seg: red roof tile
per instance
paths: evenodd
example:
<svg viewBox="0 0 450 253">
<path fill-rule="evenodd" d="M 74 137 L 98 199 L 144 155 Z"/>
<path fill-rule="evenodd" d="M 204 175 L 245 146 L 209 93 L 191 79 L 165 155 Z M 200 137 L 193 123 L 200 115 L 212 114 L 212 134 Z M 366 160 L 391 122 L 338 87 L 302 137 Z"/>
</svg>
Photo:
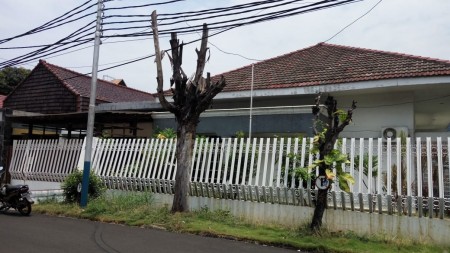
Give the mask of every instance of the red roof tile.
<svg viewBox="0 0 450 253">
<path fill-rule="evenodd" d="M 321 85 L 398 78 L 441 76 L 450 75 L 450 61 L 441 60 L 396 53 L 344 46 L 322 43 L 314 46 L 286 54 L 260 62 L 254 64 L 254 89 L 271 89 Z M 225 76 L 227 84 L 223 92 L 230 91 L 249 90 L 251 82 L 251 64 L 244 67 L 221 74 Z M 212 79 L 218 79 L 219 74 Z"/>
<path fill-rule="evenodd" d="M 0 95 L 0 108 L 3 108 L 3 103 L 7 96 L 5 95 Z"/>
<path fill-rule="evenodd" d="M 107 81 L 98 78 L 96 94 L 97 99 L 102 101 L 114 103 L 117 102 L 153 101 L 155 99 L 152 94 L 141 91 L 124 86 L 120 86 L 108 81 Z M 39 62 L 42 64 L 50 71 L 71 91 L 75 94 L 80 95 L 83 97 L 90 97 L 91 77 L 65 68 L 48 63 L 42 60 Z"/>
</svg>

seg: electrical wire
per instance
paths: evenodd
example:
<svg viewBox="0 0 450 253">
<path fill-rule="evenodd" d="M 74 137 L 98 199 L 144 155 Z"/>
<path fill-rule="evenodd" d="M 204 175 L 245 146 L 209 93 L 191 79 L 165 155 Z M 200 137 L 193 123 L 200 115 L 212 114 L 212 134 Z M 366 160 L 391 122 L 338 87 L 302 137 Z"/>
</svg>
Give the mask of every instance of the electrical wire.
<svg viewBox="0 0 450 253">
<path fill-rule="evenodd" d="M 231 22 L 249 19 L 251 18 L 255 19 L 264 16 L 268 16 L 278 12 L 274 12 L 255 16 L 251 14 L 251 12 L 265 10 L 290 4 L 295 2 L 304 1 L 302 0 L 293 0 L 285 2 L 287 0 L 280 0 L 285 3 L 283 3 L 272 6 L 268 6 L 251 9 L 247 9 L 243 11 L 238 12 L 224 13 L 223 14 L 206 17 L 199 17 L 203 15 L 196 12 L 195 18 L 187 19 L 188 16 L 178 16 L 174 19 L 184 18 L 184 20 L 172 22 L 173 23 L 162 23 L 158 26 L 167 26 L 187 21 L 192 22 L 190 21 L 195 21 L 202 20 L 204 23 L 206 20 L 220 17 L 235 16 L 238 14 L 242 14 L 244 13 L 249 14 L 248 16 L 219 22 L 217 24 L 229 23 Z M 104 22 L 105 27 L 111 24 L 123 24 L 141 22 L 149 23 L 148 19 L 143 20 L 137 20 L 114 22 Z M 119 30 L 136 29 L 145 27 L 147 26 L 139 26 L 131 27 L 117 27 L 104 29 L 104 31 L 115 30 Z M 211 27 L 217 23 L 209 22 L 209 26 Z M 170 20 L 167 18 L 158 20 L 161 21 Z M 163 32 L 165 29 L 159 29 Z M 203 25 L 198 25 L 199 28 Z M 304 7 L 297 7 L 300 8 L 306 8 Z M 297 9 L 296 7 L 291 10 Z M 327 2 L 326 0 L 321 2 Z M 268 2 L 274 2 L 273 1 Z"/>
<path fill-rule="evenodd" d="M 214 22 L 211 22 L 208 26 L 211 31 L 219 31 L 217 34 L 242 26 L 254 24 L 273 20 L 299 14 L 332 7 L 362 0 L 351 0 L 341 1 L 338 0 L 334 1 L 320 1 L 298 7 L 273 11 L 263 14 L 252 15 Z M 73 34 L 60 40 L 53 44 L 47 45 L 43 48 L 14 59 L 10 61 L 0 63 L 0 67 L 15 65 L 32 61 L 40 57 L 47 56 L 51 57 L 53 54 L 69 50 L 73 48 L 70 44 L 77 46 L 83 45 L 82 42 L 89 42 L 93 39 L 83 39 L 79 36 Z M 261 4 L 270 4 L 278 6 L 300 2 L 303 0 L 267 0 L 226 7 L 216 8 L 216 10 L 225 9 L 232 11 L 228 15 L 236 14 L 236 8 L 253 7 L 252 12 L 266 10 L 270 9 L 270 6 L 261 7 Z M 201 24 L 192 26 L 174 27 L 160 30 L 161 37 L 168 35 L 173 32 L 181 34 L 191 34 L 201 30 Z M 118 33 L 110 35 L 103 35 L 101 39 L 128 37 L 133 38 L 153 36 L 152 32 L 132 32 L 130 33 Z M 111 8 L 105 8 L 105 10 L 121 10 L 136 7 L 148 7 L 148 6 L 180 2 L 181 0 L 168 1 L 152 4 L 141 5 Z M 149 26 L 135 26 L 137 27 L 107 28 L 102 30 L 106 32 L 121 29 L 133 29 L 144 28 L 148 29 Z M 217 15 L 222 18 L 227 16 L 224 14 Z M 143 39 L 123 40 L 126 41 L 142 40 Z M 161 24 L 161 26 L 171 26 L 168 24 Z M 202 19 L 194 18 L 194 21 Z M 112 41 L 108 43 L 120 43 Z M 222 52 L 232 54 L 228 52 L 222 50 Z M 199 11 L 190 13 L 197 13 Z M 164 21 L 160 19 L 159 22 Z M 239 13 L 243 13 L 241 10 Z M 166 15 L 168 18 L 170 15 Z M 73 40 L 67 41 L 69 39 Z"/>
<path fill-rule="evenodd" d="M 342 32 L 349 27 L 368 14 L 384 0 L 379 0 L 375 5 L 362 15 L 346 26 L 339 31 L 335 34 L 325 41 L 323 42 L 327 42 L 331 40 Z"/>
<path fill-rule="evenodd" d="M 168 18 L 159 18 L 160 21 L 168 20 L 181 19 L 185 19 L 192 16 L 198 17 L 200 16 L 218 13 L 223 13 L 230 10 L 241 9 L 248 6 L 257 6 L 269 3 L 287 1 L 285 0 L 265 0 L 267 1 L 253 2 L 248 4 L 236 5 L 228 7 L 215 8 L 211 9 L 205 9 L 197 11 L 182 12 L 169 14 L 158 14 L 158 17 L 165 16 L 175 16 Z M 105 20 L 112 18 L 135 17 L 144 17 L 144 20 L 130 21 L 131 22 L 148 22 L 151 15 L 109 15 L 105 16 Z M 105 22 L 105 24 L 112 24 L 116 22 L 109 22 Z M 297 0 L 293 2 L 302 1 L 302 0 Z M 122 22 L 118 22 L 116 23 L 124 23 Z"/>
<path fill-rule="evenodd" d="M 194 14 L 186 16 L 184 17 L 190 17 L 194 16 L 195 18 L 187 20 L 190 21 L 194 21 L 203 20 L 201 21 L 207 20 L 213 18 L 225 17 L 230 16 L 235 16 L 240 14 L 249 13 L 259 11 L 258 13 L 262 11 L 267 10 L 270 8 L 275 8 L 295 3 L 304 0 L 293 0 L 285 2 L 283 0 L 282 3 L 277 4 L 275 5 L 260 7 L 252 9 L 247 9 L 235 12 L 225 13 L 222 14 L 209 17 L 200 17 L 204 15 L 200 14 Z M 169 23 L 164 23 L 160 25 L 162 26 L 171 25 L 184 22 L 187 19 L 183 19 L 185 20 L 176 21 Z M 178 16 L 174 18 L 177 19 L 183 18 L 183 16 Z M 162 20 L 167 20 L 165 19 L 159 19 Z M 252 15 L 254 16 L 252 17 L 258 17 L 256 16 Z"/>
<path fill-rule="evenodd" d="M 69 49 L 74 47 L 72 44 L 80 45 L 80 43 L 85 43 L 89 42 L 93 40 L 93 38 L 85 39 L 87 36 L 91 36 L 91 30 L 95 29 L 95 25 L 92 25 L 93 22 L 90 22 L 76 31 L 50 45 L 45 46 L 39 49 L 6 61 L 0 63 L 0 67 L 4 67 L 16 65 L 29 62 L 41 57 L 47 56 L 53 53 L 61 52 L 62 51 L 57 49 L 67 45 L 64 49 Z M 66 44 L 60 44 L 68 39 L 73 39 L 70 41 Z"/>
<path fill-rule="evenodd" d="M 305 6 L 295 8 L 293 9 L 298 11 L 293 13 L 303 13 L 321 9 L 324 8 L 329 8 L 346 3 L 357 1 L 362 1 L 360 0 L 346 0 L 348 1 L 343 1 L 336 3 L 328 5 L 316 7 L 312 10 L 311 9 L 303 10 Z M 131 60 L 130 61 L 113 66 L 104 69 L 100 69 L 99 72 L 130 64 L 153 57 L 155 55 L 150 55 Z M 257 19 L 250 22 L 244 23 L 236 24 L 232 26 L 222 27 L 224 29 L 211 35 L 207 36 L 210 37 L 217 35 L 235 28 L 240 26 L 258 22 L 261 21 Z M 106 38 L 116 37 L 141 36 L 149 33 L 140 33 L 136 34 L 123 35 L 102 36 Z M 271 20 L 277 17 L 271 12 L 269 16 L 265 15 L 260 15 L 264 17 L 262 20 L 266 21 Z M 296 14 L 292 14 L 292 10 L 287 12 L 286 10 L 282 12 L 283 16 L 290 16 Z M 322 3 L 326 3 L 329 1 L 320 1 L 307 6 L 315 6 Z M 194 40 L 183 44 L 186 45 L 191 44 L 201 40 L 201 38 Z M 191 33 L 193 30 L 195 31 L 200 29 L 195 29 L 191 29 Z M 92 73 L 87 73 L 88 76 Z M 165 51 L 170 51 L 169 49 Z"/>
<path fill-rule="evenodd" d="M 106 11 L 111 10 L 119 10 L 130 9 L 134 9 L 146 7 L 162 5 L 179 2 L 186 1 L 184 0 L 170 0 L 170 1 L 154 3 L 151 4 L 137 5 L 132 6 L 118 7 L 105 8 L 104 10 Z"/>
<path fill-rule="evenodd" d="M 89 0 L 78 6 L 58 17 L 53 19 L 38 27 L 32 29 L 24 33 L 11 37 L 3 39 L 0 39 L 0 44 L 2 44 L 15 39 L 18 38 L 26 36 L 43 31 L 43 29 L 48 28 L 48 26 L 54 25 L 61 21 L 61 19 L 64 19 L 66 15 L 68 15 L 72 12 L 76 10 L 81 8 L 89 3 L 92 0 Z M 96 4 L 93 4 L 82 10 L 76 13 L 80 13 L 90 8 Z"/>
<path fill-rule="evenodd" d="M 344 1 L 329 3 L 329 1 L 322 1 L 305 6 L 266 13 L 267 14 L 254 15 L 215 22 L 210 22 L 208 25 L 210 30 L 221 29 L 225 29 L 231 27 L 236 27 L 264 22 L 277 19 L 314 11 L 334 7 L 352 2 L 361 1 L 363 0 L 347 0 Z M 202 25 L 201 24 L 197 25 L 194 25 L 190 27 L 181 27 L 166 29 L 161 29 L 159 34 L 169 34 L 173 32 L 177 32 L 179 34 L 190 33 L 201 30 Z M 126 33 L 122 34 L 111 36 L 106 35 L 105 37 L 137 37 L 148 36 L 153 35 L 150 33 Z M 131 29 L 136 29 L 145 27 L 147 26 L 137 26 L 133 27 L 124 27 L 105 29 L 105 31 Z M 242 22 L 235 22 L 240 21 Z"/>
<path fill-rule="evenodd" d="M 236 5 L 227 7 L 222 7 L 209 9 L 205 9 L 197 11 L 182 12 L 172 13 L 166 13 L 158 14 L 158 17 L 169 16 L 173 16 L 175 17 L 171 19 L 185 18 L 186 16 L 184 15 L 190 15 L 188 14 L 197 15 L 201 15 L 204 13 L 209 14 L 214 13 L 218 13 L 230 10 L 239 9 L 255 6 L 262 5 L 268 3 L 270 3 L 284 1 L 286 0 L 264 0 L 266 1 L 250 2 L 252 3 L 240 4 Z M 159 20 L 167 20 L 163 18 Z M 298 1 L 302 1 L 304 0 L 300 0 Z"/>
<path fill-rule="evenodd" d="M 248 60 L 255 61 L 262 61 L 262 60 L 251 58 L 244 56 L 240 54 L 236 53 L 227 52 L 223 50 L 214 44 L 210 41 L 208 41 L 208 45 L 209 44 L 213 46 L 218 50 L 223 53 L 230 55 L 232 55 L 240 57 Z M 189 27 L 191 25 L 186 21 L 186 23 Z M 201 38 L 201 34 L 200 33 L 196 33 L 200 36 Z"/>
</svg>

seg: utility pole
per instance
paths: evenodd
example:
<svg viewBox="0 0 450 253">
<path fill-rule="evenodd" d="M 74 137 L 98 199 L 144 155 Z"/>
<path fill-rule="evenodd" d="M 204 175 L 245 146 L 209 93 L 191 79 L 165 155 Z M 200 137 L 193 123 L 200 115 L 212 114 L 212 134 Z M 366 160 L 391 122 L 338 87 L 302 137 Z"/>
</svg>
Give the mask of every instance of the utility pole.
<svg viewBox="0 0 450 253">
<path fill-rule="evenodd" d="M 95 118 L 96 89 L 97 83 L 97 78 L 99 55 L 99 50 L 101 42 L 100 40 L 101 34 L 101 29 L 103 5 L 103 0 L 98 0 L 97 7 L 97 19 L 95 36 L 94 45 L 94 49 L 92 71 L 91 88 L 87 127 L 85 153 L 83 173 L 82 182 L 80 207 L 86 207 L 88 199 L 89 179 L 91 164 L 93 134 Z"/>
<path fill-rule="evenodd" d="M 252 135 L 252 119 L 253 101 L 253 95 L 254 77 L 254 64 L 252 64 L 251 73 L 251 85 L 250 98 L 250 102 L 249 119 L 249 139 L 251 139 Z"/>
</svg>

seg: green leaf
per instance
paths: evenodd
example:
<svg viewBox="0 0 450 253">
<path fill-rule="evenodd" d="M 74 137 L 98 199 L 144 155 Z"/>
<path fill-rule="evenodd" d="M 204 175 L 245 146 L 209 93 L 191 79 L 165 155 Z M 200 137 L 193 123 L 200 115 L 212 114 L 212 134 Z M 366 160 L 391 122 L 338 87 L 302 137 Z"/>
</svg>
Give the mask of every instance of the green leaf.
<svg viewBox="0 0 450 253">
<path fill-rule="evenodd" d="M 315 159 L 311 165 L 313 167 L 319 166 L 325 161 L 318 159 L 316 159 L 316 161 Z"/>
<path fill-rule="evenodd" d="M 350 190 L 349 184 L 354 184 L 355 182 L 354 178 L 348 173 L 344 172 L 345 173 L 338 174 L 339 182 L 339 187 L 346 192 L 349 192 Z"/>
<path fill-rule="evenodd" d="M 305 167 L 299 167 L 301 168 L 297 168 L 293 171 L 295 172 L 295 176 L 298 178 L 306 181 L 311 179 L 311 176 L 310 169 Z"/>
<path fill-rule="evenodd" d="M 337 115 L 340 121 L 341 122 L 345 121 L 347 117 L 347 112 L 343 111 L 345 110 L 340 109 L 338 110 L 335 112 L 334 112 L 333 116 L 336 116 Z"/>
<path fill-rule="evenodd" d="M 348 182 L 344 180 L 339 180 L 339 185 L 340 189 L 346 192 L 350 192 L 350 188 Z"/>
<path fill-rule="evenodd" d="M 345 179 L 347 181 L 352 184 L 356 183 L 355 182 L 354 178 L 349 174 L 351 173 L 342 173 L 341 176 L 341 178 Z"/>
<path fill-rule="evenodd" d="M 328 181 L 329 180 L 333 180 L 335 178 L 335 174 L 331 171 L 332 170 L 326 169 L 326 173 Z"/>
</svg>

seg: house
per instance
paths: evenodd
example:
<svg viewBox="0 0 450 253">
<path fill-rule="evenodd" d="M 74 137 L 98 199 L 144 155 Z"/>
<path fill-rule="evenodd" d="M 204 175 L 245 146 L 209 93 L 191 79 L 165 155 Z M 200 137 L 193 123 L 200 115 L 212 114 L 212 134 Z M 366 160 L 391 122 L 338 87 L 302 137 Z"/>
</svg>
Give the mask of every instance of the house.
<svg viewBox="0 0 450 253">
<path fill-rule="evenodd" d="M 384 137 L 402 132 L 412 137 L 450 136 L 449 128 L 450 120 L 450 61 L 422 57 L 403 54 L 323 43 L 319 43 L 313 46 L 239 68 L 222 74 L 228 83 L 225 89 L 215 97 L 212 109 L 203 113 L 198 128 L 198 133 L 208 135 L 232 136 L 238 131 L 250 132 L 250 118 L 252 118 L 252 136 L 295 135 L 311 135 L 311 106 L 316 95 L 320 92 L 325 96 L 331 95 L 338 99 L 338 106 L 345 110 L 351 105 L 352 100 L 357 100 L 357 108 L 354 112 L 353 121 L 340 136 L 345 137 Z M 166 113 L 153 114 L 154 124 L 160 128 L 174 127 L 173 117 Z"/>
<path fill-rule="evenodd" d="M 221 74 L 225 76 L 227 85 L 223 91 L 216 96 L 210 109 L 203 113 L 197 131 L 200 135 L 230 137 L 241 131 L 254 137 L 291 136 L 308 136 L 312 134 L 311 124 L 312 120 L 311 107 L 318 92 L 336 97 L 341 108 L 345 110 L 351 105 L 352 100 L 357 100 L 357 108 L 354 112 L 353 121 L 342 133 L 341 137 L 355 137 L 374 138 L 392 136 L 398 136 L 402 132 L 411 137 L 421 137 L 450 136 L 450 82 L 450 61 L 442 60 L 389 52 L 323 43 L 246 66 Z M 88 104 L 90 77 L 41 61 L 26 80 L 13 91 L 5 101 L 5 107 L 17 110 L 40 113 L 69 113 L 86 112 Z M 106 81 L 99 81 L 97 103 L 98 121 L 110 119 L 109 125 L 101 124 L 98 129 L 107 130 L 112 123 L 113 136 L 126 137 L 128 132 L 133 132 L 132 136 L 143 127 L 136 125 L 139 120 L 147 119 L 152 128 L 176 128 L 176 123 L 172 114 L 162 111 L 159 103 L 150 94 L 138 91 Z M 28 116 L 16 116 L 16 121 L 31 124 L 46 123 L 42 116 Z M 57 119 L 66 124 L 62 127 L 75 129 L 75 126 L 68 126 L 65 116 L 54 115 L 53 121 Z M 79 116 L 78 130 L 85 127 L 85 118 Z M 121 113 L 121 120 L 133 123 L 117 124 Z"/>
<path fill-rule="evenodd" d="M 18 138 L 26 133 L 30 137 L 34 135 L 60 135 L 64 133 L 71 136 L 73 132 L 79 131 L 84 132 L 86 126 L 90 95 L 91 77 L 41 60 L 24 81 L 17 86 L 7 97 L 3 103 L 3 107 L 13 110 L 13 114 L 9 118 L 15 125 L 13 134 Z M 135 136 L 146 137 L 151 136 L 151 117 L 149 113 L 135 112 L 103 112 L 96 115 L 96 131 L 110 136 L 121 137 L 131 137 Z M 96 104 L 148 101 L 156 101 L 152 94 L 127 87 L 122 79 L 116 83 L 98 79 L 96 97 Z"/>
</svg>

